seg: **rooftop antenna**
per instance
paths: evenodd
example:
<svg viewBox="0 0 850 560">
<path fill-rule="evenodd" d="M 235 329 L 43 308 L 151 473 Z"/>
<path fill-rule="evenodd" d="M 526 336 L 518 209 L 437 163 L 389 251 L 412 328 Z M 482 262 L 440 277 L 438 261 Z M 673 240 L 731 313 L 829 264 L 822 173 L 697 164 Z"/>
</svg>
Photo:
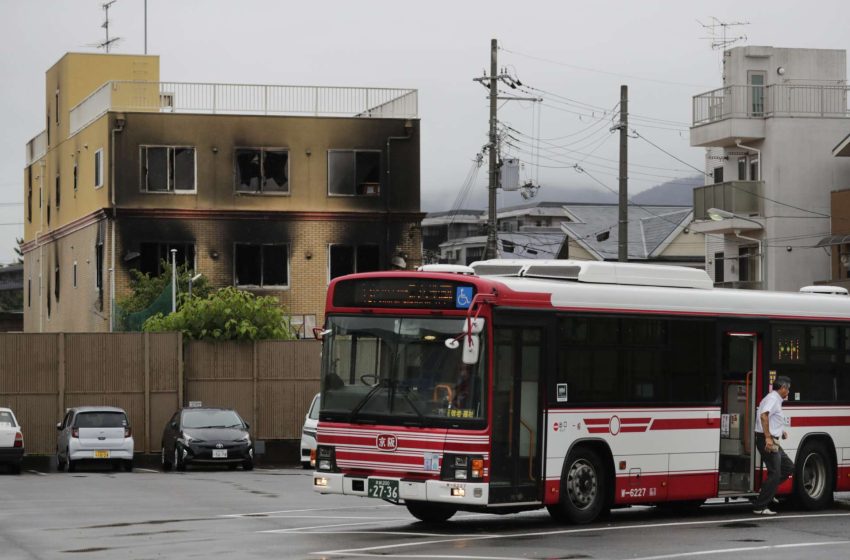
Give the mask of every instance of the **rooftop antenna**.
<svg viewBox="0 0 850 560">
<path fill-rule="evenodd" d="M 109 32 L 109 8 L 118 0 L 110 0 L 102 5 L 105 14 L 105 18 L 101 27 L 105 29 L 105 41 L 96 45 L 97 48 L 104 49 L 108 54 L 113 45 L 118 43 L 122 39 L 119 37 L 114 37 L 110 39 Z"/>
<path fill-rule="evenodd" d="M 737 36 L 730 37 L 728 34 L 729 30 L 734 27 L 750 25 L 750 22 L 724 22 L 713 16 L 710 16 L 710 23 L 706 24 L 698 20 L 697 21 L 708 33 L 708 37 L 701 37 L 701 39 L 709 40 L 711 49 L 720 51 L 721 66 L 723 61 L 723 53 L 728 47 L 733 45 L 738 42 L 747 40 L 747 36 L 742 34 Z"/>
</svg>

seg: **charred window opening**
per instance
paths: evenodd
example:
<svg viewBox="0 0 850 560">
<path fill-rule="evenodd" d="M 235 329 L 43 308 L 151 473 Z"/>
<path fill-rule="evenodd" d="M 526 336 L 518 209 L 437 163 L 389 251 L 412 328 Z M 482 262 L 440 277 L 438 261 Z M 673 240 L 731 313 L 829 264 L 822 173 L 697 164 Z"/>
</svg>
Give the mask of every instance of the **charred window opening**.
<svg viewBox="0 0 850 560">
<path fill-rule="evenodd" d="M 258 148 L 238 148 L 235 152 L 236 189 L 240 192 L 266 192 L 289 193 L 289 170 L 288 151 L 284 149 Z"/>
<path fill-rule="evenodd" d="M 31 307 L 31 303 L 32 281 L 30 276 L 27 281 L 27 308 Z"/>
<path fill-rule="evenodd" d="M 331 245 L 329 248 L 329 269 L 330 279 L 349 274 L 360 272 L 370 272 L 380 270 L 380 253 L 378 245 L 362 245 L 358 246 L 344 245 Z"/>
<path fill-rule="evenodd" d="M 171 250 L 176 249 L 175 257 L 176 265 L 179 268 L 185 265 L 190 271 L 194 271 L 195 267 L 195 246 L 191 243 L 172 243 L 144 242 L 140 244 L 138 270 L 153 277 L 160 276 L 165 270 L 164 266 L 170 266 L 171 260 Z"/>
<path fill-rule="evenodd" d="M 194 147 L 152 146 L 141 146 L 141 182 L 142 190 L 146 192 L 167 192 L 190 191 L 196 190 L 196 156 Z"/>
<path fill-rule="evenodd" d="M 47 278 L 47 287 L 45 296 L 46 298 L 46 302 L 47 318 L 50 319 L 52 309 L 50 293 L 50 277 L 48 273 Z"/>
<path fill-rule="evenodd" d="M 60 269 L 58 256 L 56 256 L 54 266 L 54 296 L 58 304 L 60 295 Z"/>
<path fill-rule="evenodd" d="M 94 167 L 94 179 L 95 177 L 94 185 L 96 189 L 103 186 L 103 149 L 99 149 L 94 154 L 95 158 Z"/>
<path fill-rule="evenodd" d="M 60 174 L 57 173 L 55 177 L 55 195 L 56 204 L 57 211 L 60 207 L 61 193 L 61 179 Z"/>
<path fill-rule="evenodd" d="M 32 223 L 32 167 L 28 167 L 27 170 L 27 218 L 28 222 Z"/>
<path fill-rule="evenodd" d="M 380 196 L 381 162 L 381 151 L 335 150 L 330 150 L 328 154 L 328 194 L 333 195 L 366 196 Z"/>
<path fill-rule="evenodd" d="M 73 190 L 75 194 L 78 188 L 78 166 L 76 162 L 73 167 Z"/>
<path fill-rule="evenodd" d="M 73 263 L 73 269 L 72 273 L 73 287 L 77 289 L 77 262 L 76 259 Z"/>
<path fill-rule="evenodd" d="M 281 287 L 288 287 L 288 272 L 289 246 L 285 244 L 235 244 L 235 253 L 234 278 L 236 286 Z"/>
</svg>

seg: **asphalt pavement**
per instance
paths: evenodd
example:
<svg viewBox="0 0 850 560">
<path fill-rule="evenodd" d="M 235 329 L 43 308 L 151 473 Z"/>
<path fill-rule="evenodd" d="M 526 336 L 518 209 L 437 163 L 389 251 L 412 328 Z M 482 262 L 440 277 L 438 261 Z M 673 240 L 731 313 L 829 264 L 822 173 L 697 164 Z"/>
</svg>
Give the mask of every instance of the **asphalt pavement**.
<svg viewBox="0 0 850 560">
<path fill-rule="evenodd" d="M 850 494 L 839 494 L 834 508 L 812 513 L 780 505 L 780 514 L 772 519 L 754 516 L 748 502 L 726 504 L 716 499 L 689 516 L 675 516 L 650 506 L 616 510 L 608 518 L 587 526 L 559 525 L 543 510 L 502 516 L 461 512 L 444 525 L 425 525 L 409 515 L 405 508 L 368 498 L 318 495 L 311 490 L 311 473 L 297 468 L 259 469 L 250 472 L 206 469 L 167 473 L 140 467 L 130 474 L 94 467 L 72 474 L 29 469 L 19 476 L 0 474 L 0 556 L 3 560 L 68 559 L 260 558 L 325 559 L 373 557 L 389 558 L 516 559 L 625 559 L 652 560 L 686 558 L 815 559 L 850 558 Z"/>
</svg>

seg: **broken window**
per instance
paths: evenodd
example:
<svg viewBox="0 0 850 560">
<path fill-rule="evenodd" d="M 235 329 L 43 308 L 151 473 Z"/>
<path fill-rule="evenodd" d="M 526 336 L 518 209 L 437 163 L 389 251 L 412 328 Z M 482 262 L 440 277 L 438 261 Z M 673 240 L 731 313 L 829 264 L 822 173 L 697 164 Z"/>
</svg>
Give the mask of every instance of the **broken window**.
<svg viewBox="0 0 850 560">
<path fill-rule="evenodd" d="M 333 150 L 328 152 L 328 191 L 330 195 L 380 196 L 380 151 Z"/>
<path fill-rule="evenodd" d="M 55 194 L 56 206 L 57 210 L 59 209 L 61 197 L 61 183 L 60 174 L 57 173 L 55 177 Z"/>
<path fill-rule="evenodd" d="M 359 246 L 343 245 L 331 245 L 329 249 L 329 268 L 330 280 L 337 277 L 358 272 L 368 272 L 380 270 L 380 253 L 378 245 L 363 245 Z"/>
<path fill-rule="evenodd" d="M 190 243 L 144 242 L 140 243 L 138 269 L 141 272 L 154 277 L 160 276 L 164 271 L 164 266 L 170 266 L 172 258 L 171 253 L 172 248 L 176 250 L 175 259 L 177 268 L 185 266 L 191 271 L 194 271 L 195 265 L 195 245 Z"/>
<path fill-rule="evenodd" d="M 240 192 L 266 192 L 289 193 L 288 151 L 283 149 L 257 148 L 240 148 L 235 150 L 236 189 Z"/>
<path fill-rule="evenodd" d="M 75 194 L 78 188 L 78 166 L 76 162 L 75 161 L 73 168 L 73 189 Z"/>
<path fill-rule="evenodd" d="M 252 244 L 235 244 L 235 263 L 234 268 L 235 282 L 236 286 L 283 287 L 288 285 L 288 269 L 289 247 L 285 244 L 268 244 L 264 245 Z"/>
<path fill-rule="evenodd" d="M 27 169 L 27 218 L 28 222 L 32 223 L 32 168 L 30 165 Z"/>
<path fill-rule="evenodd" d="M 95 153 L 94 172 L 95 182 L 94 186 L 97 188 L 103 185 L 103 149 L 98 149 Z"/>
<path fill-rule="evenodd" d="M 142 190 L 148 192 L 194 191 L 196 187 L 195 147 L 145 146 L 141 146 Z"/>
</svg>

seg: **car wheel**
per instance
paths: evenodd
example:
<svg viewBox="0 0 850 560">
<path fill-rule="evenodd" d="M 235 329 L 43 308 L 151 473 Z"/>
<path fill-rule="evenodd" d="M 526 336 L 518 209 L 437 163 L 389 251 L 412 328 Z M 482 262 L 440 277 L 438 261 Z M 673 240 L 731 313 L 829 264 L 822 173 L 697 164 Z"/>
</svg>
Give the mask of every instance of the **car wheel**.
<svg viewBox="0 0 850 560">
<path fill-rule="evenodd" d="M 125 460 L 123 464 L 125 472 L 132 472 L 134 467 L 134 462 L 131 458 L 131 460 Z"/>
<path fill-rule="evenodd" d="M 311 465 L 309 461 L 302 461 L 301 464 L 303 469 L 310 469 L 311 467 Z"/>
<path fill-rule="evenodd" d="M 560 504 L 546 506 L 551 515 L 558 521 L 567 521 L 578 524 L 588 523 L 601 516 L 606 508 L 607 496 L 607 473 L 603 461 L 594 450 L 587 448 L 579 448 L 570 453 L 567 459 L 561 481 Z"/>
<path fill-rule="evenodd" d="M 253 461 L 249 460 L 247 460 L 243 462 L 242 466 L 244 471 L 249 471 L 253 470 L 254 466 L 254 465 Z"/>
<path fill-rule="evenodd" d="M 831 457 L 823 443 L 815 441 L 804 445 L 796 456 L 795 475 L 795 491 L 797 499 L 802 507 L 808 510 L 824 509 L 832 503 L 834 490 L 835 478 Z"/>
<path fill-rule="evenodd" d="M 448 505 L 432 503 L 412 501 L 407 501 L 406 506 L 410 514 L 422 521 L 426 523 L 441 523 L 446 521 L 450 518 L 457 512 L 457 508 Z"/>
<path fill-rule="evenodd" d="M 71 473 L 76 472 L 76 461 L 68 459 L 67 464 L 68 472 Z"/>
<path fill-rule="evenodd" d="M 186 465 L 180 456 L 179 446 L 175 445 L 174 452 L 174 467 L 177 471 L 181 471 L 181 472 L 186 470 Z"/>
<path fill-rule="evenodd" d="M 164 472 L 168 472 L 172 470 L 172 463 L 167 459 L 164 445 L 161 450 L 161 467 Z"/>
<path fill-rule="evenodd" d="M 11 473 L 17 475 L 21 474 L 22 467 L 21 463 L 17 463 L 10 465 L 10 469 Z"/>
</svg>

